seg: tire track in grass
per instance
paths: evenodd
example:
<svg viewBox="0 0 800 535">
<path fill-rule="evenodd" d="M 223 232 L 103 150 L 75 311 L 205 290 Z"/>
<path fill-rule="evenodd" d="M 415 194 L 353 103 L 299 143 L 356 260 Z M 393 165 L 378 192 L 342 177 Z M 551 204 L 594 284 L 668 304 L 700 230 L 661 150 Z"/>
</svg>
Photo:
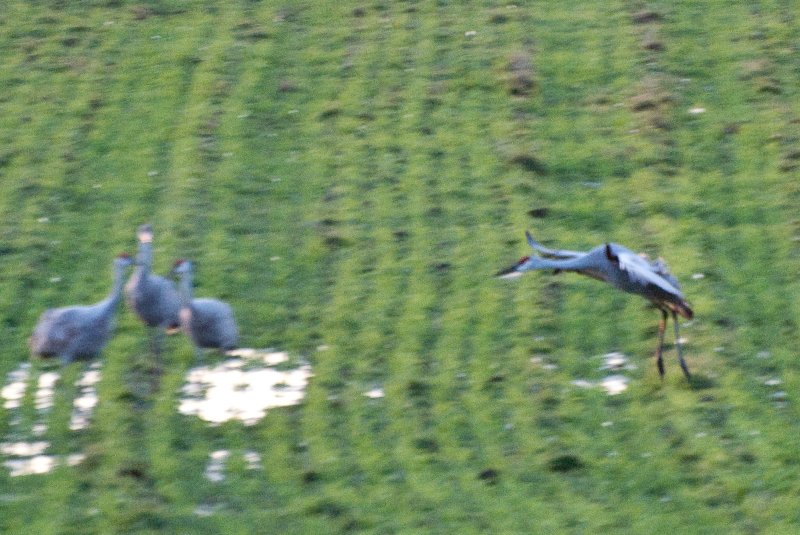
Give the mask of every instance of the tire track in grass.
<svg viewBox="0 0 800 535">
<path fill-rule="evenodd" d="M 58 234 L 50 233 L 50 245 L 72 244 L 68 255 L 89 256 L 106 249 L 108 237 L 107 226 L 101 223 L 109 218 L 107 207 L 103 206 L 104 194 L 92 186 L 91 178 L 96 178 L 90 173 L 90 180 L 81 180 L 82 163 L 92 162 L 89 139 L 95 126 L 91 114 L 99 105 L 93 90 L 100 67 L 89 49 L 79 49 L 75 53 L 86 52 L 88 65 L 76 65 L 75 72 L 67 70 L 64 76 L 53 75 L 48 90 L 52 96 L 44 99 L 51 104 L 67 97 L 69 104 L 59 113 L 46 113 L 42 109 L 40 126 L 33 130 L 33 134 L 39 141 L 49 139 L 55 142 L 46 145 L 53 156 L 48 156 L 44 150 L 30 151 L 33 159 L 24 164 L 28 173 L 41 169 L 41 174 L 47 178 L 47 189 L 44 193 L 35 191 L 35 203 L 30 206 L 34 212 L 45 208 L 47 213 L 37 216 L 36 222 L 42 225 L 53 222 L 53 228 Z M 45 502 L 57 507 L 62 498 L 69 499 L 69 488 L 61 486 L 62 495 L 49 497 Z M 59 292 L 58 303 L 73 302 L 74 296 L 71 298 L 63 292 Z M 106 235 L 102 238 L 86 239 L 87 235 L 92 236 L 100 227 Z M 92 202 L 94 209 L 86 214 L 82 203 Z M 81 302 L 97 301 L 94 292 L 91 299 L 74 299 Z M 103 282 L 102 292 L 107 291 L 107 282 Z M 75 243 L 75 234 L 84 238 Z M 90 275 L 91 271 L 84 271 L 77 274 Z M 99 281 L 99 277 L 91 277 L 91 281 Z M 81 217 L 76 219 L 79 208 Z M 63 239 L 51 239 L 60 235 Z M 42 517 L 53 518 L 45 513 Z M 93 451 L 102 451 L 101 446 Z M 127 431 L 133 428 L 123 426 Z M 55 445 L 58 451 L 62 445 Z M 105 259 L 107 253 L 101 253 Z"/>
<path fill-rule="evenodd" d="M 606 29 L 615 25 L 620 11 L 614 6 L 595 7 L 583 5 L 565 21 L 560 10 L 537 13 L 533 35 L 538 36 L 526 52 L 536 74 L 534 92 L 526 97 L 509 97 L 513 126 L 503 133 L 502 153 L 509 168 L 503 191 L 508 200 L 508 220 L 515 223 L 505 238 L 509 264 L 521 254 L 530 254 L 522 232 L 526 228 L 556 247 L 581 248 L 581 244 L 592 245 L 587 233 L 600 228 L 602 237 L 609 239 L 609 215 L 615 202 L 608 192 L 631 171 L 622 161 L 626 147 L 616 143 L 618 132 L 625 127 L 626 117 L 615 96 L 629 61 L 623 40 L 609 38 Z M 544 272 L 513 282 L 497 281 L 509 286 L 503 293 L 507 300 L 500 314 L 514 321 L 504 336 L 497 336 L 486 326 L 477 327 L 484 333 L 480 343 L 490 354 L 492 346 L 507 346 L 512 370 L 487 377 L 486 400 L 480 407 L 493 406 L 494 410 L 483 415 L 502 439 L 493 447 L 491 458 L 501 473 L 519 485 L 518 504 L 527 503 L 532 481 L 547 481 L 549 463 L 563 455 L 579 452 L 574 458 L 583 463 L 592 453 L 582 451 L 579 441 L 563 440 L 566 388 L 575 371 L 590 366 L 588 356 L 614 338 L 614 325 L 597 320 L 621 298 L 595 283 L 566 275 L 563 279 Z M 574 226 L 575 232 L 565 234 L 558 227 Z M 525 31 L 518 29 L 520 42 L 525 42 Z M 602 295 L 602 300 L 593 300 L 590 291 Z M 514 32 L 514 18 L 507 25 Z M 596 332 L 586 329 L 599 324 Z M 570 46 L 559 46 L 567 38 Z"/>
<path fill-rule="evenodd" d="M 191 104 L 193 84 L 197 77 L 196 51 L 213 35 L 209 19 L 194 19 L 198 26 L 184 27 L 177 23 L 189 14 L 166 18 L 152 17 L 120 30 L 119 48 L 112 47 L 105 53 L 116 69 L 107 78 L 107 86 L 118 88 L 101 97 L 104 106 L 98 111 L 98 129 L 93 141 L 103 170 L 121 183 L 140 186 L 127 190 L 130 199 L 139 199 L 127 206 L 137 208 L 129 211 L 122 205 L 130 243 L 135 226 L 144 221 L 153 222 L 160 237 L 170 237 L 170 230 L 164 220 L 155 216 L 159 208 L 170 201 L 168 188 L 171 184 L 173 163 L 165 158 L 180 146 L 182 131 L 175 126 Z M 165 461 L 152 457 L 165 446 L 153 443 L 154 437 L 160 438 L 158 426 L 149 421 L 153 408 L 151 395 L 159 386 L 149 370 L 138 363 L 113 361 L 109 363 L 106 383 L 108 392 L 118 393 L 102 405 L 97 417 L 100 427 L 119 431 L 104 437 L 103 446 L 113 448 L 117 453 L 113 458 L 100 457 L 99 472 L 106 476 L 96 480 L 98 487 L 118 494 L 123 505 L 99 502 L 95 505 L 116 526 L 134 525 L 163 519 L 166 496 L 156 483 Z M 126 38 L 139 43 L 140 54 L 131 56 L 124 54 Z M 142 75 L 152 71 L 153 65 L 161 66 L 157 81 Z M 159 238 L 158 254 L 169 249 L 169 239 Z M 120 158 L 118 144 L 134 149 Z M 158 260 L 154 271 L 164 273 L 160 265 L 169 260 Z M 182 377 L 182 369 L 172 373 Z M 132 116 L 139 120 L 125 120 Z M 166 384 L 172 383 L 168 376 Z"/>
<path fill-rule="evenodd" d="M 429 24 L 420 33 L 432 36 L 430 41 L 420 43 L 421 57 L 413 72 L 425 84 L 409 93 L 420 96 L 411 105 L 410 120 L 418 134 L 408 150 L 410 157 L 407 180 L 417 183 L 409 193 L 409 208 L 422 224 L 421 237 L 410 244 L 414 273 L 407 293 L 421 301 L 408 301 L 405 312 L 398 321 L 408 324 L 428 324 L 427 334 L 418 334 L 401 339 L 393 366 L 392 378 L 404 390 L 403 407 L 392 420 L 401 440 L 414 440 L 395 455 L 412 492 L 422 500 L 438 503 L 445 506 L 436 513 L 425 508 L 420 513 L 420 522 L 442 521 L 454 513 L 450 508 L 469 498 L 459 483 L 461 475 L 432 491 L 428 474 L 455 472 L 461 474 L 465 464 L 473 463 L 472 455 L 480 456 L 468 414 L 454 408 L 452 397 L 471 380 L 462 363 L 469 344 L 458 338 L 470 336 L 464 313 L 464 295 L 456 290 L 463 273 L 463 259 L 456 253 L 466 237 L 464 228 L 477 225 L 464 201 L 471 198 L 474 180 L 466 167 L 481 160 L 481 155 L 471 159 L 456 148 L 461 145 L 442 133 L 452 130 L 465 133 L 460 114 L 472 116 L 473 109 L 461 110 L 464 98 L 475 88 L 468 81 L 463 87 L 459 75 L 470 72 L 469 61 L 462 61 L 453 70 L 443 68 L 451 54 L 461 53 L 461 32 L 452 27 L 446 10 L 419 16 Z M 408 422 L 410 407 L 417 422 Z M 471 479 L 480 470 L 466 470 Z"/>
<path fill-rule="evenodd" d="M 775 98 L 768 94 L 755 97 L 744 88 L 736 73 L 737 59 L 751 54 L 750 44 L 733 39 L 708 39 L 710 35 L 751 36 L 753 23 L 742 11 L 746 8 L 737 6 L 703 19 L 705 32 L 693 33 L 697 14 L 689 10 L 674 10 L 663 25 L 665 48 L 659 60 L 659 68 L 682 83 L 671 88 L 675 104 L 668 120 L 669 136 L 678 165 L 666 184 L 671 189 L 669 202 L 661 201 L 662 216 L 660 233 L 675 244 L 678 233 L 688 236 L 689 245 L 702 250 L 702 257 L 684 253 L 688 271 L 708 274 L 699 287 L 698 325 L 688 333 L 703 329 L 704 337 L 687 356 L 692 369 L 711 369 L 712 386 L 727 387 L 704 390 L 704 402 L 689 416 L 698 422 L 686 429 L 675 423 L 669 424 L 671 445 L 664 453 L 666 465 L 682 449 L 675 444 L 699 428 L 711 435 L 724 434 L 726 441 L 709 440 L 693 464 L 703 468 L 710 458 L 727 458 L 723 463 L 737 466 L 738 478 L 761 472 L 758 467 L 730 458 L 732 443 L 748 449 L 752 439 L 739 432 L 724 415 L 726 405 L 733 404 L 743 408 L 751 403 L 741 396 L 737 367 L 749 377 L 764 363 L 749 357 L 782 337 L 775 325 L 764 322 L 785 299 L 762 287 L 765 279 L 774 279 L 781 288 L 782 275 L 767 266 L 782 265 L 783 247 L 774 244 L 787 242 L 778 229 L 783 214 L 765 207 L 774 205 L 775 189 L 780 187 L 772 159 L 753 155 L 765 147 L 767 136 L 760 133 L 762 120 L 776 125 L 770 113 L 764 114 L 752 103 Z M 736 479 L 717 471 L 707 478 L 717 500 L 728 500 Z M 693 496 L 694 490 L 690 485 L 672 494 L 674 500 Z M 702 349 L 715 346 L 725 348 L 710 358 Z M 700 500 L 700 511 L 713 510 L 712 500 Z M 760 259 L 754 264 L 742 261 L 745 256 Z M 754 395 L 762 395 L 757 388 L 745 387 Z M 718 331 L 730 330 L 734 340 Z M 691 53 L 697 50 L 709 51 L 701 56 Z M 704 307 L 709 317 L 703 321 Z M 702 87 L 696 80 L 708 81 Z"/>
<path fill-rule="evenodd" d="M 437 39 L 445 22 L 438 11 L 410 11 L 405 17 L 390 13 L 392 25 L 399 34 L 402 28 L 408 33 L 393 49 L 404 52 L 395 56 L 390 66 L 396 78 L 386 85 L 387 113 L 395 116 L 396 124 L 386 142 L 386 149 L 404 163 L 396 188 L 403 201 L 394 210 L 401 210 L 407 225 L 397 248 L 398 265 L 404 278 L 398 290 L 398 299 L 395 303 L 393 338 L 386 363 L 387 373 L 385 408 L 388 419 L 384 440 L 396 442 L 387 479 L 393 491 L 403 496 L 404 506 L 414 511 L 415 522 L 427 522 L 442 516 L 423 503 L 439 503 L 447 491 L 443 487 L 436 491 L 430 487 L 430 470 L 434 469 L 441 455 L 442 444 L 436 428 L 435 410 L 437 385 L 435 379 L 439 372 L 438 342 L 443 326 L 442 298 L 449 285 L 451 264 L 449 252 L 452 246 L 439 186 L 440 151 L 429 143 L 437 120 L 426 102 L 431 94 L 436 59 Z"/>
<path fill-rule="evenodd" d="M 299 172 L 298 158 L 304 149 L 305 137 L 300 131 L 303 121 L 296 120 L 305 110 L 303 104 L 306 98 L 301 89 L 281 92 L 279 79 L 300 64 L 306 38 L 303 30 L 296 32 L 289 21 L 276 22 L 269 6 L 237 17 L 234 29 L 242 65 L 237 67 L 237 81 L 225 103 L 220 105 L 225 111 L 219 118 L 219 150 L 221 159 L 213 170 L 220 181 L 227 180 L 229 186 L 208 191 L 208 197 L 217 209 L 208 215 L 212 230 L 198 254 L 218 268 L 228 267 L 223 292 L 231 292 L 230 300 L 237 311 L 243 340 L 269 337 L 278 347 L 309 348 L 307 340 L 288 338 L 272 325 L 287 330 L 288 325 L 263 321 L 264 310 L 277 305 L 294 321 L 304 300 L 319 299 L 314 273 L 322 271 L 319 266 L 303 266 L 301 260 L 306 253 L 307 242 L 314 241 L 305 222 L 309 209 L 303 205 L 316 199 L 314 184 Z M 261 430 L 226 433 L 226 440 L 215 440 L 217 445 L 255 443 L 271 460 L 268 476 L 270 493 L 276 498 L 289 495 L 305 469 L 307 444 L 298 429 L 301 411 L 287 409 L 271 414 Z M 215 508 L 223 508 L 238 495 L 239 489 L 232 488 L 226 499 L 208 498 Z M 305 323 L 307 329 L 298 329 L 304 338 L 314 337 Z M 266 137 L 257 122 L 269 122 Z M 245 249 L 262 242 L 255 252 Z M 268 20 L 272 29 L 261 33 Z M 227 258 L 227 251 L 235 254 L 235 258 Z M 264 194 L 257 197 L 250 195 L 255 192 Z M 235 214 L 229 210 L 236 205 Z"/>
<path fill-rule="evenodd" d="M 704 252 L 713 259 L 709 268 L 713 280 L 719 278 L 727 288 L 719 292 L 709 308 L 709 320 L 726 330 L 735 325 L 759 325 L 768 316 L 775 317 L 783 315 L 774 311 L 788 306 L 782 295 L 772 295 L 770 289 L 784 287 L 787 279 L 778 271 L 764 270 L 765 266 L 787 265 L 785 249 L 779 245 L 787 242 L 787 228 L 781 223 L 794 217 L 771 208 L 782 205 L 784 179 L 776 168 L 777 155 L 770 136 L 786 127 L 775 111 L 790 109 L 781 93 L 780 74 L 772 83 L 777 93 L 765 87 L 759 68 L 769 72 L 774 52 L 767 36 L 762 51 L 753 59 L 754 45 L 760 45 L 759 31 L 764 21 L 758 16 L 749 16 L 748 8 L 742 6 L 708 20 L 709 26 L 735 29 L 734 38 L 714 40 L 701 36 L 681 41 L 683 49 L 666 48 L 665 67 L 687 81 L 680 94 L 682 109 L 676 110 L 681 128 L 675 130 L 676 147 L 685 155 L 687 172 L 695 176 L 693 187 L 696 192 L 693 210 L 703 221 L 699 234 Z M 758 352 L 779 334 L 766 325 L 741 342 Z M 690 13 L 679 12 L 668 27 L 672 35 L 682 36 L 690 22 Z M 703 48 L 712 52 L 713 61 L 685 57 L 688 50 Z M 757 273 L 741 262 L 745 250 L 750 257 L 759 258 Z M 707 86 L 699 87 L 694 81 L 695 74 L 699 78 L 712 80 Z M 734 359 L 733 366 L 747 366 L 748 359 Z M 757 283 L 766 277 L 774 281 L 765 288 Z M 726 347 L 724 337 L 709 343 Z M 738 298 L 743 291 L 749 296 L 745 301 Z M 762 67 L 750 63 L 765 59 Z M 707 135 L 708 130 L 718 133 L 715 137 Z M 760 233 L 763 239 L 752 239 Z M 705 203 L 696 199 L 712 199 Z"/>
<path fill-rule="evenodd" d="M 371 139 L 374 143 L 377 167 L 373 174 L 386 182 L 376 187 L 384 192 L 380 205 L 375 205 L 377 233 L 382 239 L 387 291 L 374 294 L 375 307 L 384 311 L 372 316 L 382 319 L 382 340 L 374 340 L 372 344 L 382 356 L 369 366 L 383 377 L 386 399 L 379 402 L 363 401 L 376 406 L 376 433 L 360 442 L 361 455 L 370 455 L 369 471 L 383 476 L 375 484 L 388 484 L 394 492 L 412 493 L 407 498 L 413 501 L 425 494 L 427 483 L 420 470 L 443 455 L 436 417 L 437 385 L 441 358 L 437 350 L 444 322 L 442 303 L 450 288 L 454 266 L 450 253 L 453 243 L 449 214 L 445 207 L 440 175 L 446 174 L 443 150 L 431 144 L 437 116 L 429 113 L 426 102 L 432 92 L 430 71 L 435 68 L 435 44 L 429 36 L 439 31 L 437 16 L 412 10 L 405 10 L 400 13 L 385 13 L 394 30 L 385 50 L 375 50 L 376 67 L 381 65 L 381 58 L 394 56 L 377 85 L 383 90 L 375 96 L 376 120 Z M 401 444 L 388 459 L 376 455 L 375 446 Z M 392 508 L 392 503 L 384 502 L 382 506 Z"/>
<path fill-rule="evenodd" d="M 34 250 L 26 259 L 15 259 L 13 269 L 4 272 L 15 275 L 19 282 L 9 305 L 36 302 L 39 295 L 34 292 L 45 277 L 53 280 L 45 285 L 54 289 L 64 274 L 58 272 L 76 258 L 92 257 L 97 238 L 94 228 L 95 216 L 83 217 L 81 203 L 89 200 L 90 185 L 76 184 L 72 176 L 83 157 L 80 151 L 81 135 L 84 127 L 83 112 L 89 105 L 87 95 L 95 65 L 83 56 L 91 57 L 91 49 L 80 40 L 57 39 L 59 35 L 69 35 L 77 20 L 68 16 L 65 20 L 41 22 L 34 11 L 26 15 L 37 22 L 39 30 L 30 29 L 32 38 L 25 48 L 29 54 L 28 62 L 10 66 L 19 85 L 26 89 L 9 96 L 8 106 L 18 113 L 7 113 L 17 123 L 9 126 L 17 132 L 10 148 L 14 158 L 8 160 L 7 171 L 3 173 L 3 222 L 10 251 Z M 60 290 L 54 299 L 80 299 L 95 298 L 99 285 L 95 278 L 84 282 L 88 291 L 71 297 Z M 24 306 L 14 311 L 11 316 L 25 325 L 33 323 L 41 308 Z M 65 26 L 63 34 L 55 27 L 58 22 Z M 24 35 L 29 30 L 19 29 Z"/>
<path fill-rule="evenodd" d="M 198 50 L 197 65 L 187 89 L 186 103 L 177 118 L 172 136 L 175 141 L 168 156 L 169 186 L 164 192 L 160 210 L 169 233 L 165 240 L 176 255 L 194 259 L 202 271 L 197 277 L 196 294 L 214 296 L 227 301 L 234 307 L 241 333 L 241 345 L 246 346 L 252 335 L 254 322 L 242 322 L 243 311 L 240 305 L 252 283 L 247 276 L 259 262 L 243 264 L 237 256 L 248 259 L 247 248 L 252 245 L 236 243 L 234 228 L 239 221 L 244 227 L 252 209 L 235 210 L 235 202 L 242 189 L 236 172 L 242 164 L 236 158 L 243 153 L 241 127 L 248 114 L 243 101 L 250 92 L 256 92 L 255 83 L 261 64 L 265 35 L 256 29 L 265 15 L 251 11 L 245 4 L 217 12 L 214 32 Z M 218 474 L 226 491 L 194 493 L 190 487 L 170 490 L 171 496 L 204 507 L 225 510 L 253 489 L 252 485 L 245 485 L 238 473 L 225 470 Z M 191 439 L 174 434 L 171 425 L 151 425 L 147 439 L 154 454 L 153 467 L 157 473 L 172 473 L 175 480 L 184 469 L 196 470 L 197 465 L 172 462 L 168 451 L 176 442 L 191 446 Z M 222 436 L 210 430 L 201 430 L 199 440 L 213 445 L 211 449 L 224 452 L 253 447 L 260 442 L 257 433 L 234 426 Z M 171 396 L 163 396 L 154 411 L 168 420 L 174 406 Z M 183 379 L 184 369 L 180 367 L 164 379 L 171 392 L 176 392 Z M 259 455 L 259 449 L 248 449 L 252 455 Z M 263 484 L 259 494 L 267 494 L 267 487 Z M 177 428 L 184 428 L 187 423 L 179 422 Z M 282 451 L 276 448 L 275 457 Z"/>
<path fill-rule="evenodd" d="M 386 456 L 384 429 L 386 418 L 382 400 L 371 401 L 363 395 L 374 386 L 383 387 L 389 396 L 389 385 L 384 382 L 386 364 L 393 347 L 394 318 L 402 301 L 398 295 L 407 277 L 398 263 L 397 247 L 403 247 L 410 238 L 398 182 L 405 166 L 402 148 L 392 149 L 392 141 L 383 131 L 397 124 L 394 99 L 403 99 L 390 89 L 397 75 L 383 71 L 386 51 L 395 45 L 391 35 L 378 25 L 376 14 L 354 15 L 348 12 L 344 15 L 355 30 L 341 68 L 341 84 L 327 108 L 319 111 L 319 123 L 325 144 L 320 153 L 329 159 L 324 165 L 329 184 L 318 221 L 317 231 L 335 261 L 335 274 L 331 280 L 331 295 L 323 316 L 322 340 L 331 348 L 319 354 L 317 384 L 320 388 L 316 395 L 320 408 L 311 400 L 304 419 L 310 436 L 316 436 L 322 428 L 331 443 L 311 445 L 311 461 L 321 477 L 346 480 L 357 489 L 375 482 L 377 475 L 392 472 L 391 456 Z M 351 506 L 346 499 L 326 493 L 328 502 L 347 509 Z M 403 230 L 399 235 L 392 230 L 398 226 Z"/>
<path fill-rule="evenodd" d="M 126 18 L 126 10 L 111 10 L 102 30 L 109 38 L 98 52 L 102 70 L 93 96 L 95 108 L 96 125 L 90 137 L 94 157 L 91 168 L 95 176 L 108 182 L 108 186 L 127 201 L 114 206 L 125 223 L 134 226 L 128 231 L 131 235 L 139 222 L 150 221 L 162 232 L 160 221 L 154 220 L 154 208 L 165 202 L 162 198 L 170 183 L 170 154 L 174 151 L 175 134 L 190 97 L 191 86 L 200 64 L 202 49 L 212 32 L 211 17 L 195 12 L 166 16 L 150 16 L 140 20 Z M 180 25 L 191 18 L 193 25 Z M 138 54 L 128 53 L 135 48 Z"/>
<path fill-rule="evenodd" d="M 439 382 L 446 386 L 435 406 L 442 411 L 439 420 L 450 426 L 449 433 L 442 429 L 446 441 L 455 449 L 442 457 L 459 459 L 460 480 L 453 490 L 464 508 L 475 512 L 476 520 L 486 527 L 504 525 L 486 504 L 486 494 L 495 484 L 502 487 L 507 500 L 526 502 L 525 495 L 515 492 L 513 471 L 508 468 L 516 456 L 524 456 L 524 448 L 516 434 L 517 420 L 526 421 L 529 402 L 526 398 L 524 361 L 514 343 L 515 321 L 506 283 L 492 278 L 493 272 L 510 259 L 504 258 L 502 241 L 496 235 L 499 222 L 514 216 L 508 211 L 522 191 L 530 192 L 523 179 L 514 179 L 513 194 L 503 192 L 507 173 L 505 155 L 508 127 L 495 119 L 496 115 L 512 114 L 509 104 L 497 106 L 508 90 L 500 77 L 484 84 L 465 84 L 459 88 L 458 103 L 463 119 L 452 127 L 465 140 L 480 140 L 476 145 L 461 145 L 453 156 L 454 164 L 449 169 L 453 176 L 442 176 L 442 184 L 460 183 L 459 191 L 446 187 L 445 198 L 452 203 L 451 213 L 459 235 L 454 256 L 458 261 L 454 285 L 443 308 L 449 314 L 437 353 L 443 361 Z M 465 41 L 462 68 L 467 72 L 479 72 L 488 64 L 504 63 L 504 59 L 482 56 L 481 39 L 506 39 L 507 44 L 497 48 L 503 56 L 518 47 L 513 21 L 502 26 L 502 36 L 492 36 L 484 26 L 470 39 Z"/>
</svg>

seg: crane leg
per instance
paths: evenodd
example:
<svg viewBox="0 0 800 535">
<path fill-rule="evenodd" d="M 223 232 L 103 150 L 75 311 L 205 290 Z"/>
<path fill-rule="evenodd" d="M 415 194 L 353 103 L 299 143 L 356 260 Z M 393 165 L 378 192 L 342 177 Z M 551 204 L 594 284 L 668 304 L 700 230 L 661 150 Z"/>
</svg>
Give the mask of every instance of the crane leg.
<svg viewBox="0 0 800 535">
<path fill-rule="evenodd" d="M 154 369 L 160 372 L 163 361 L 162 355 L 164 344 L 164 335 L 165 337 L 164 329 L 160 327 L 148 327 L 149 333 L 149 338 L 150 350 L 155 362 Z"/>
<path fill-rule="evenodd" d="M 674 325 L 675 335 L 675 345 L 680 365 L 687 380 L 691 380 L 691 376 L 683 356 L 680 342 L 679 327 L 677 316 L 676 312 L 672 312 L 672 316 Z M 665 316 L 666 318 L 666 311 Z"/>
<path fill-rule="evenodd" d="M 664 368 L 662 352 L 663 352 L 663 345 L 667 320 L 668 316 L 667 312 L 662 310 L 662 317 L 659 322 L 658 329 L 658 344 L 656 350 L 656 362 L 660 377 L 663 379 L 664 375 Z"/>
<path fill-rule="evenodd" d="M 160 358 L 163 340 L 163 335 L 162 331 L 160 327 L 149 327 L 149 333 L 150 349 L 153 354 L 158 358 Z"/>
</svg>

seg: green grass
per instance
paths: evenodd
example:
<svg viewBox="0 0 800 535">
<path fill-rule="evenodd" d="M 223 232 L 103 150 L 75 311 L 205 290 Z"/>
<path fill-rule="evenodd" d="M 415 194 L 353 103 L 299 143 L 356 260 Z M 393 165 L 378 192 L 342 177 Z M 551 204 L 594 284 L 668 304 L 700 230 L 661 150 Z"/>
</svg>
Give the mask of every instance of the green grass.
<svg viewBox="0 0 800 535">
<path fill-rule="evenodd" d="M 54 454 L 86 453 L 84 463 L 40 475 L 12 478 L 0 469 L 0 531 L 7 533 L 248 533 L 252 532 L 497 533 L 793 533 L 799 524 L 798 369 L 800 143 L 796 53 L 800 28 L 792 2 L 363 2 L 192 2 L 175 0 L 62 2 L 9 0 L 0 6 L 0 335 L 0 373 L 4 377 L 28 358 L 25 341 L 42 309 L 99 300 L 108 289 L 112 256 L 135 247 L 134 228 L 147 220 L 156 228 L 156 271 L 164 274 L 175 257 L 197 261 L 197 295 L 222 297 L 234 306 L 246 347 L 274 347 L 311 362 L 314 373 L 302 406 L 273 410 L 254 427 L 230 423 L 215 428 L 176 412 L 178 393 L 194 356 L 184 338 L 169 338 L 165 374 L 153 379 L 144 330 L 123 306 L 116 335 L 105 351 L 99 405 L 88 431 L 68 431 L 69 409 L 80 364 L 65 369 L 46 434 Z M 525 228 L 547 244 L 579 250 L 612 240 L 666 259 L 695 309 L 696 319 L 682 326 L 687 360 L 697 380 L 687 385 L 670 349 L 663 383 L 651 361 L 658 315 L 637 298 L 573 275 L 531 274 L 510 284 L 490 276 L 526 252 Z M 622 350 L 635 365 L 628 390 L 617 396 L 572 385 L 573 379 L 601 380 L 601 354 Z M 216 484 L 203 476 L 211 451 L 230 449 L 226 480 Z M 263 468 L 249 471 L 241 455 L 250 449 L 261 455 Z M 13 432 L 9 411 L 0 410 L 0 436 Z M 29 425 L 36 417 L 30 393 L 22 414 Z M 379 386 L 386 397 L 371 400 L 362 394 Z M 778 391 L 789 393 L 785 405 L 770 398 Z"/>
</svg>

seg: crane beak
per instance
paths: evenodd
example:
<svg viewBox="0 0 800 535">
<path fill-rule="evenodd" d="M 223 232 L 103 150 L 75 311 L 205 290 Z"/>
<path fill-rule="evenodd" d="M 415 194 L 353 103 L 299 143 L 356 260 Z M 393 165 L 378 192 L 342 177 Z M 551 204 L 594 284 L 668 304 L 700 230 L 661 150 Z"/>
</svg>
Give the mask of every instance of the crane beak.
<svg viewBox="0 0 800 535">
<path fill-rule="evenodd" d="M 494 276 L 498 278 L 505 279 L 511 279 L 519 277 L 522 275 L 522 272 L 516 270 L 519 264 L 514 265 L 509 267 L 501 270 L 497 272 Z"/>
</svg>

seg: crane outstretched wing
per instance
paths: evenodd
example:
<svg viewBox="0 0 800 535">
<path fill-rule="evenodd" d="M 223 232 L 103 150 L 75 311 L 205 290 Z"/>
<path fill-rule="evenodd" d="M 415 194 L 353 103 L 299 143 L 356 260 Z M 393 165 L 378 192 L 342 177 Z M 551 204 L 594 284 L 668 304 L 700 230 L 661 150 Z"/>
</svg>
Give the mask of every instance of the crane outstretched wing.
<svg viewBox="0 0 800 535">
<path fill-rule="evenodd" d="M 545 247 L 536 241 L 527 229 L 525 233 L 528 244 L 535 250 L 543 255 L 544 257 L 558 259 L 573 259 L 585 255 L 585 252 L 581 252 L 565 250 L 556 250 Z"/>
<path fill-rule="evenodd" d="M 670 281 L 655 271 L 650 263 L 640 256 L 630 251 L 624 250 L 622 251 L 615 251 L 614 257 L 618 263 L 619 267 L 628 274 L 632 281 L 642 284 L 653 284 L 670 293 L 678 296 L 682 295 L 679 289 L 673 285 Z"/>
</svg>

